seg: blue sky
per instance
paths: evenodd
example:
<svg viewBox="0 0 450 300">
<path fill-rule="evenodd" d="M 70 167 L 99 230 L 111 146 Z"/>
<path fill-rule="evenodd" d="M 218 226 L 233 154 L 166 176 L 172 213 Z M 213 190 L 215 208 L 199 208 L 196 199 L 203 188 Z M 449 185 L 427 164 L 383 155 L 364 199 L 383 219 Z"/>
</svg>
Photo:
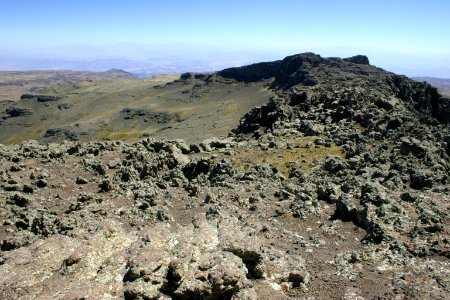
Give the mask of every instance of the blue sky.
<svg viewBox="0 0 450 300">
<path fill-rule="evenodd" d="M 232 52 L 248 51 L 292 54 L 301 51 L 311 51 L 330 56 L 338 56 L 360 52 L 371 53 L 377 62 L 388 65 L 400 60 L 399 64 L 407 68 L 408 58 L 413 66 L 421 62 L 435 68 L 450 68 L 450 25 L 448 21 L 450 12 L 450 1 L 440 0 L 429 1 L 379 0 L 292 1 L 288 0 L 269 1 L 201 0 L 182 1 L 170 0 L 163 1 L 113 0 L 63 0 L 56 1 L 46 0 L 0 0 L 0 50 L 5 49 L 11 52 L 32 54 L 30 49 L 36 49 L 36 53 L 58 49 L 58 55 L 74 55 L 78 49 L 85 54 L 100 55 L 104 47 L 127 44 L 162 46 L 165 50 L 172 45 L 174 51 L 182 51 L 185 44 L 195 48 L 219 49 Z M 125 51 L 123 56 L 132 55 Z"/>
</svg>

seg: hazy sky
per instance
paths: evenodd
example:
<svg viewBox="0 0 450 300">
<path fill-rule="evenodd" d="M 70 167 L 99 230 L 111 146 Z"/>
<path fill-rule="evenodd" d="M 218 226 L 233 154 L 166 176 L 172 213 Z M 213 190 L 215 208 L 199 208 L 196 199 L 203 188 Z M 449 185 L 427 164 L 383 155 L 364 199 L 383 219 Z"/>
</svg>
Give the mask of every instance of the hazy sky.
<svg viewBox="0 0 450 300">
<path fill-rule="evenodd" d="M 275 1 L 195 0 L 185 1 L 165 0 L 158 1 L 118 0 L 57 0 L 0 0 L 0 49 L 1 53 L 24 53 L 31 56 L 34 48 L 36 54 L 54 49 L 60 55 L 72 56 L 76 53 L 94 57 L 101 55 L 107 48 L 120 43 L 147 45 L 164 45 L 164 49 L 172 51 L 183 51 L 183 44 L 188 44 L 195 48 L 220 49 L 226 52 L 253 51 L 287 54 L 293 54 L 299 51 L 311 51 L 330 56 L 338 56 L 360 52 L 370 53 L 380 65 L 397 64 L 399 68 L 422 67 L 450 69 L 450 55 L 450 0 L 417 0 L 369 0 L 301 1 L 279 0 Z M 120 48 L 116 52 L 112 51 L 110 55 L 120 55 Z M 132 55 L 124 50 L 122 57 Z"/>
</svg>

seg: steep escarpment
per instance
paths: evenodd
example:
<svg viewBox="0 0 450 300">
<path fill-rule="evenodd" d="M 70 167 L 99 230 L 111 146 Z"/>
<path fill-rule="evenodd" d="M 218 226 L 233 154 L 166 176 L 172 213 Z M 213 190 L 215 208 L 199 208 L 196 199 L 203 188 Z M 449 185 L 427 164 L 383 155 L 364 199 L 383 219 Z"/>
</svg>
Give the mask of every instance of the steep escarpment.
<svg viewBox="0 0 450 300">
<path fill-rule="evenodd" d="M 228 138 L 213 138 L 190 144 L 182 140 L 145 138 L 130 145 L 119 141 L 89 142 L 66 141 L 62 143 L 42 144 L 30 142 L 0 147 L 0 218 L 3 225 L 0 231 L 0 292 L 6 299 L 27 298 L 80 299 L 356 299 L 380 299 L 403 298 L 444 299 L 449 292 L 449 258 L 450 130 L 448 122 L 448 101 L 430 86 L 371 66 L 366 56 L 357 56 L 347 59 L 327 58 L 308 53 L 287 57 L 280 61 L 224 70 L 213 74 L 184 74 L 174 83 L 185 101 L 196 101 L 205 94 L 225 96 L 210 87 L 246 90 L 237 101 L 245 101 L 251 86 L 265 86 L 273 96 L 268 103 L 254 108 L 244 116 Z M 144 123 L 178 119 L 178 114 L 157 114 L 151 109 L 126 108 L 120 111 L 119 118 Z M 17 119 L 28 110 L 5 110 L 5 118 Z"/>
<path fill-rule="evenodd" d="M 249 134 L 260 140 L 272 140 L 299 135 L 316 137 L 314 145 L 341 146 L 345 151 L 345 161 L 329 158 L 329 165 L 313 171 L 314 182 L 340 190 L 339 196 L 331 202 L 336 204 L 336 217 L 351 220 L 358 226 L 368 230 L 368 237 L 377 242 L 395 237 L 407 228 L 416 228 L 415 218 L 406 216 L 405 221 L 385 220 L 395 215 L 400 218 L 403 213 L 385 214 L 386 211 L 409 207 L 404 200 L 408 195 L 423 191 L 423 195 L 430 195 L 434 190 L 443 203 L 448 200 L 449 184 L 449 99 L 442 97 L 435 88 L 425 83 L 419 83 L 368 65 L 368 60 L 359 58 L 354 63 L 352 59 L 324 58 L 310 53 L 288 57 L 280 62 L 279 72 L 275 77 L 272 87 L 277 93 L 270 103 L 254 109 L 245 116 L 235 131 L 236 136 L 242 138 Z M 400 222 L 405 225 L 397 227 Z M 330 199 L 325 193 L 324 198 Z"/>
<path fill-rule="evenodd" d="M 383 107 L 382 101 L 389 100 L 390 96 L 402 101 L 404 105 L 412 105 L 417 112 L 422 114 L 422 118 L 432 117 L 445 124 L 449 123 L 449 100 L 438 93 L 437 89 L 424 82 L 419 82 L 383 70 L 370 65 L 367 56 L 357 56 L 346 59 L 334 58 L 324 58 L 311 53 L 307 53 L 288 57 L 281 61 L 256 64 L 239 68 L 226 69 L 217 73 L 222 77 L 249 82 L 258 81 L 268 78 L 274 78 L 271 88 L 279 93 L 281 97 L 286 96 L 299 97 L 306 87 L 315 87 L 309 91 L 316 93 L 315 98 L 319 98 L 325 102 L 326 98 L 340 98 L 339 91 L 347 87 L 346 96 L 350 98 L 361 98 L 361 93 L 365 93 L 365 97 L 383 108 L 388 109 L 392 107 Z M 352 109 L 352 102 L 347 109 Z M 325 94 L 331 91 L 335 94 Z M 317 102 L 311 104 L 321 104 Z M 378 99 L 380 97 L 386 99 Z"/>
</svg>

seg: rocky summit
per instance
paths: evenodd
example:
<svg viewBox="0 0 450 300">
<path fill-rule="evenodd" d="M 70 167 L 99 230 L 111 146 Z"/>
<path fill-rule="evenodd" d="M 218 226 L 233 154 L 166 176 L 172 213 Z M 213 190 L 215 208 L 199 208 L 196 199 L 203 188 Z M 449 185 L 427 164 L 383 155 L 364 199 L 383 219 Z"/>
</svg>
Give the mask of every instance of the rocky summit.
<svg viewBox="0 0 450 300">
<path fill-rule="evenodd" d="M 130 144 L 120 141 L 68 141 L 49 143 L 32 141 L 0 146 L 0 249 L 0 293 L 3 299 L 348 299 L 446 299 L 450 292 L 450 238 L 449 234 L 450 184 L 450 102 L 432 86 L 371 66 L 367 57 L 360 55 L 346 59 L 326 58 L 310 53 L 288 56 L 283 60 L 228 69 L 212 74 L 184 74 L 177 80 L 158 87 L 161 91 L 175 85 L 182 91 L 184 86 L 206 91 L 213 86 L 228 90 L 263 83 L 271 94 L 269 102 L 249 110 L 227 137 L 213 137 L 200 142 L 188 143 L 180 139 L 173 140 L 148 137 Z M 121 113 L 130 119 L 140 115 L 150 120 L 178 118 L 124 107 Z M 4 112 L 5 118 L 21 118 L 34 113 L 28 109 L 12 108 Z"/>
</svg>

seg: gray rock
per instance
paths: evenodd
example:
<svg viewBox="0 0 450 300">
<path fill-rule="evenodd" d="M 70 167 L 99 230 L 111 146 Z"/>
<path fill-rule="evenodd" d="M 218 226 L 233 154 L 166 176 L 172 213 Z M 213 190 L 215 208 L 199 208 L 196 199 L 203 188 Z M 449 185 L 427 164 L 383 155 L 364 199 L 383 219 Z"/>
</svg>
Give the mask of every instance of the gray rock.
<svg viewBox="0 0 450 300">
<path fill-rule="evenodd" d="M 25 207 L 31 205 L 32 203 L 32 198 L 29 197 L 21 194 L 19 193 L 15 193 L 17 194 L 12 195 L 8 201 L 8 203 L 21 207 Z"/>
<path fill-rule="evenodd" d="M 335 174 L 343 170 L 348 167 L 347 166 L 346 163 L 341 160 L 340 158 L 336 157 L 327 157 L 323 166 L 324 170 L 325 170 L 333 174 Z"/>
<path fill-rule="evenodd" d="M 77 183 L 75 184 L 87 184 L 88 182 L 88 180 L 82 177 L 77 177 L 75 182 Z"/>
<path fill-rule="evenodd" d="M 410 175 L 410 184 L 411 188 L 419 190 L 423 189 L 430 188 L 432 187 L 434 183 L 434 179 L 432 175 L 429 173 L 423 170 L 418 170 L 416 171 Z"/>
</svg>

